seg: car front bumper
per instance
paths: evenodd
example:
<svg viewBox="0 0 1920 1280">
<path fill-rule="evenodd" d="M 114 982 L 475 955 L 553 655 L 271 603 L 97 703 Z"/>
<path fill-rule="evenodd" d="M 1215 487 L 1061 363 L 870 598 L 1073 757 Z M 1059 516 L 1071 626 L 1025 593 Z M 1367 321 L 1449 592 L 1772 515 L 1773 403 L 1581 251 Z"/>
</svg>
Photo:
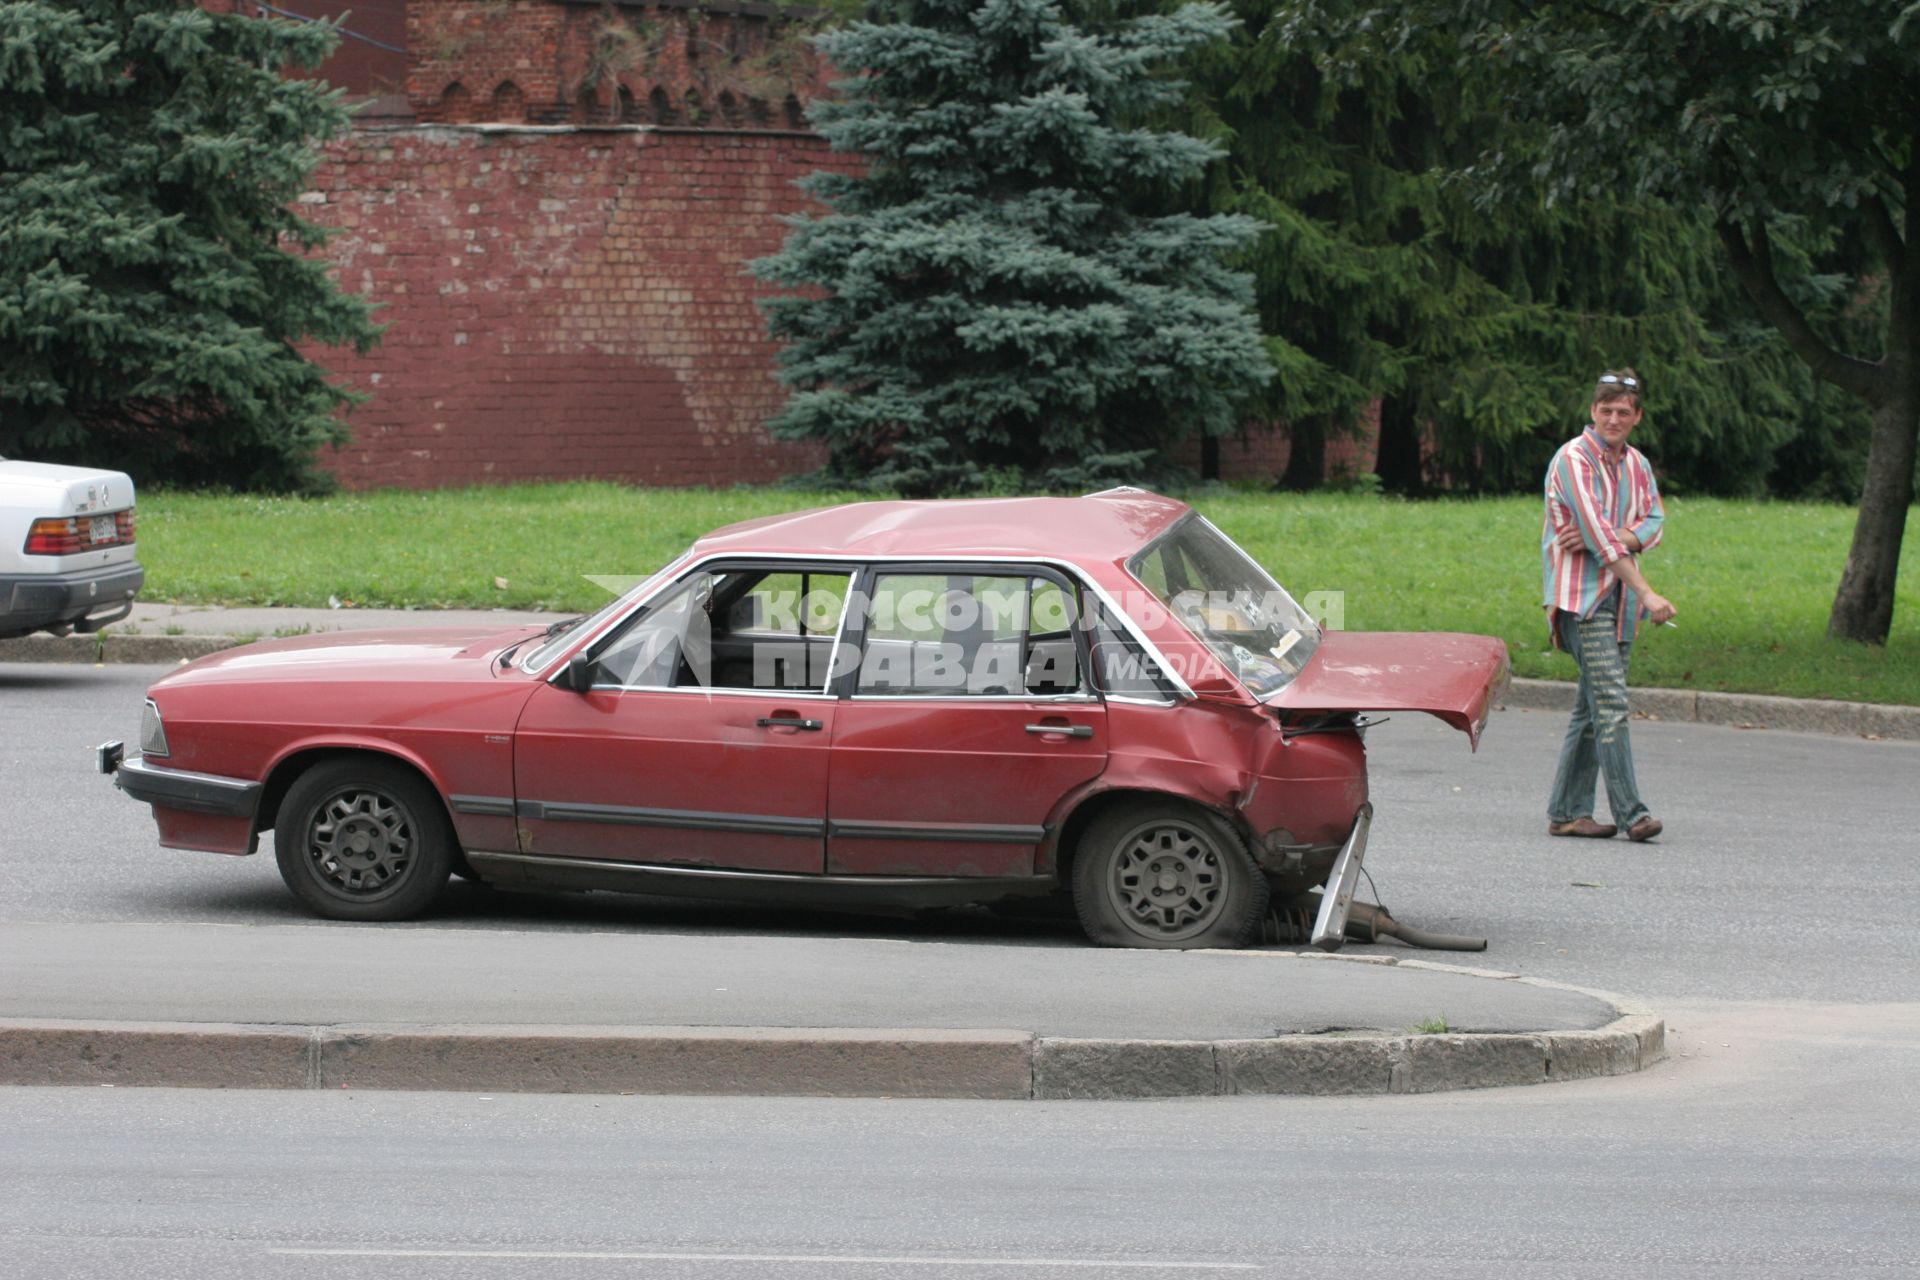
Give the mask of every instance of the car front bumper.
<svg viewBox="0 0 1920 1280">
<path fill-rule="evenodd" d="M 23 636 L 40 630 L 66 626 L 88 633 L 127 616 L 144 581 L 144 569 L 135 561 L 86 572 L 30 576 L 0 576 L 0 638 Z"/>
<path fill-rule="evenodd" d="M 109 741 L 96 749 L 99 772 L 111 775 L 122 792 L 151 806 L 162 847 L 240 855 L 251 854 L 257 849 L 256 818 L 264 788 L 260 782 L 155 766 L 139 756 L 125 758 L 123 742 Z"/>
<path fill-rule="evenodd" d="M 140 756 L 124 757 L 124 744 L 115 740 L 96 749 L 99 770 L 114 777 L 116 786 L 132 798 L 159 807 L 223 817 L 243 817 L 251 820 L 257 812 L 263 787 L 260 782 L 154 766 Z"/>
</svg>

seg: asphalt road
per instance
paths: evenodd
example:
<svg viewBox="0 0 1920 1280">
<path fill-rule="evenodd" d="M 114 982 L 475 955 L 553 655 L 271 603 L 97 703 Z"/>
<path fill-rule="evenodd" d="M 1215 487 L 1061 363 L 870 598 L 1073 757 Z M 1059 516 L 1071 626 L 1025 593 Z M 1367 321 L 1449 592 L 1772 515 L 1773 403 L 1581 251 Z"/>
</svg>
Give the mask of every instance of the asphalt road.
<svg viewBox="0 0 1920 1280">
<path fill-rule="evenodd" d="M 1655 844 L 1548 839 L 1543 805 L 1564 720 L 1557 713 L 1514 711 L 1496 715 L 1474 755 L 1463 736 L 1426 717 L 1398 716 L 1369 736 L 1376 818 L 1367 862 L 1379 895 L 1402 921 L 1433 930 L 1490 937 L 1489 950 L 1469 963 L 1656 999 L 1910 1000 L 1920 964 L 1920 933 L 1909 919 L 1920 895 L 1920 745 L 1641 721 L 1633 732 L 1642 787 L 1668 832 Z M 298 912 L 268 857 L 236 858 L 159 849 L 146 808 L 128 800 L 92 770 L 91 748 L 109 736 L 136 741 L 142 692 L 165 668 L 0 665 L 0 922 L 284 924 L 335 930 Z M 509 895 L 455 885 L 443 910 L 408 928 L 696 933 L 750 945 L 776 937 L 918 939 L 1012 946 L 1082 946 L 1073 926 L 1004 920 L 976 910 L 909 919 L 714 907 L 601 895 Z"/>
<path fill-rule="evenodd" d="M 245 1278 L 632 1277 L 715 1280 L 749 1277 L 1301 1277 L 1383 1275 L 1460 1280 L 1506 1277 L 1612 1280 L 1624 1275 L 1776 1280 L 1914 1276 L 1920 1251 L 1920 1165 L 1910 1145 L 1917 1022 L 1911 1009 L 1854 1023 L 1720 1014 L 1712 1054 L 1691 1053 L 1641 1077 L 1416 1097 L 1059 1104 L 383 1094 L 202 1094 L 162 1091 L 0 1090 L 0 1255 L 10 1278 Z"/>
<path fill-rule="evenodd" d="M 1396 915 L 1428 928 L 1490 935 L 1485 965 L 1648 997 L 1667 1016 L 1672 1060 L 1638 1077 L 1419 1097 L 1075 1104 L 367 1094 L 200 1094 L 177 1091 L 0 1090 L 0 1257 L 9 1276 L 854 1276 L 1313 1275 L 1388 1269 L 1408 1276 L 1920 1276 L 1920 1009 L 1913 992 L 1920 948 L 1905 917 L 1919 900 L 1920 746 L 1642 722 L 1634 729 L 1641 779 L 1669 834 L 1655 845 L 1547 840 L 1541 810 L 1561 718 L 1544 712 L 1496 716 L 1478 756 L 1441 726 L 1399 716 L 1371 737 L 1378 818 L 1368 865 Z M 0 923 L 288 925 L 334 938 L 348 957 L 359 934 L 297 916 L 267 861 L 159 851 L 146 814 L 90 771 L 89 749 L 104 736 L 134 736 L 141 689 L 157 670 L 0 667 Z M 715 938 L 746 948 L 847 937 L 1008 953 L 1080 946 L 1067 930 L 962 911 L 914 920 L 694 908 L 598 896 L 537 898 L 464 891 L 420 930 L 511 930 L 559 944 L 586 932 Z"/>
</svg>

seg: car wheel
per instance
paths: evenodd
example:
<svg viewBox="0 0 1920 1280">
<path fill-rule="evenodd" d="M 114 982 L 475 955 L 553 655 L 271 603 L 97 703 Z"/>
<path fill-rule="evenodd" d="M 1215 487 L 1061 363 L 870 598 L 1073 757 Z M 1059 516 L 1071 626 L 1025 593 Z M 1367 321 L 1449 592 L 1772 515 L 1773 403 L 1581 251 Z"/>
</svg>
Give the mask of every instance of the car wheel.
<svg viewBox="0 0 1920 1280">
<path fill-rule="evenodd" d="M 411 918 L 426 909 L 445 886 L 454 863 L 454 837 L 438 796 L 420 777 L 401 766 L 379 760 L 351 759 L 319 763 L 297 779 L 282 802 L 275 826 L 275 854 L 283 879 L 296 898 L 316 914 L 330 919 L 377 921 Z"/>
<path fill-rule="evenodd" d="M 1268 906 L 1268 887 L 1239 835 L 1223 820 L 1206 810 L 1170 803 L 1145 803 L 1120 807 L 1094 820 L 1078 843 L 1072 874 L 1074 903 L 1086 936 L 1101 945 L 1155 948 L 1238 947 L 1248 940 Z"/>
</svg>

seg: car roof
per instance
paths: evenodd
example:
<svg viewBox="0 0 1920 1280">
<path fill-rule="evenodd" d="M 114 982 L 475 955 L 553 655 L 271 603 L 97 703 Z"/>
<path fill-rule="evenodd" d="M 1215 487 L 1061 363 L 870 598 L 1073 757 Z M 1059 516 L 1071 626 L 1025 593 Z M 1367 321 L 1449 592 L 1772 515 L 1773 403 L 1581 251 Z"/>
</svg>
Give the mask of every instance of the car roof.
<svg viewBox="0 0 1920 1280">
<path fill-rule="evenodd" d="M 1050 557 L 1081 564 L 1122 562 L 1170 527 L 1190 510 L 1186 503 L 1138 489 L 1118 488 L 1083 497 L 1060 497 L 858 502 L 767 517 L 724 527 L 697 540 L 693 554 L 819 554 L 950 559 Z"/>
</svg>

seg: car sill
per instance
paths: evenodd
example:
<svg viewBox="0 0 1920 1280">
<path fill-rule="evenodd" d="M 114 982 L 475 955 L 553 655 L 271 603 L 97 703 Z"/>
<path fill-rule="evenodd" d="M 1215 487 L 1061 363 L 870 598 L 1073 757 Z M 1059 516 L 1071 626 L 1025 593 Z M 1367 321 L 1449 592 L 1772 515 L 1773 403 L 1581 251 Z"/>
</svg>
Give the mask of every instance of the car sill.
<svg viewBox="0 0 1920 1280">
<path fill-rule="evenodd" d="M 823 906 L 932 906 L 987 901 L 1003 897 L 1041 895 L 1052 891 L 1057 883 L 1053 877 L 918 877 L 815 875 L 645 863 L 633 863 L 503 852 L 467 851 L 468 862 L 483 879 L 499 883 L 735 900 L 798 903 Z"/>
</svg>

